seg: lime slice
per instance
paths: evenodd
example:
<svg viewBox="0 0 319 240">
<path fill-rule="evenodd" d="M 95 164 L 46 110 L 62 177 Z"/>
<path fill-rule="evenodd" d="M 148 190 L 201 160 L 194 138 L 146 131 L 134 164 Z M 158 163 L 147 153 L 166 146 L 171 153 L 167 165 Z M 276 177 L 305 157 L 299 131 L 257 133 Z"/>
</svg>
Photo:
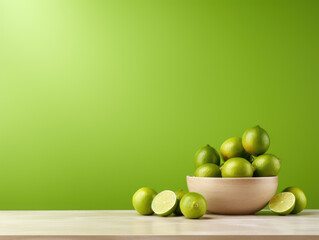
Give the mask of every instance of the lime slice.
<svg viewBox="0 0 319 240">
<path fill-rule="evenodd" d="M 283 192 L 276 195 L 270 200 L 269 205 L 270 210 L 275 213 L 279 215 L 286 215 L 292 212 L 295 206 L 296 197 L 290 192 Z"/>
<path fill-rule="evenodd" d="M 167 216 L 174 212 L 177 206 L 177 198 L 176 194 L 172 191 L 168 190 L 165 190 L 156 195 L 157 196 L 153 199 L 151 207 L 155 214 L 159 215 L 160 216 Z"/>
</svg>

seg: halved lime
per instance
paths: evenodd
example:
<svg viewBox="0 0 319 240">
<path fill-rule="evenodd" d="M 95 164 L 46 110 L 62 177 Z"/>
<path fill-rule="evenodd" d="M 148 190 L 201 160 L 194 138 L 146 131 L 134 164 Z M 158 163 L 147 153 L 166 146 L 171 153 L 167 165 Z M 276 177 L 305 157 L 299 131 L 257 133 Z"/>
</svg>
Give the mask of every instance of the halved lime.
<svg viewBox="0 0 319 240">
<path fill-rule="evenodd" d="M 165 190 L 156 195 L 157 196 L 153 199 L 151 207 L 155 214 L 159 215 L 160 216 L 167 216 L 174 212 L 177 206 L 177 198 L 176 194 L 172 191 L 168 190 Z"/>
<path fill-rule="evenodd" d="M 295 206 L 295 203 L 296 199 L 293 193 L 289 192 L 283 192 L 274 196 L 269 202 L 269 207 L 271 211 L 279 215 L 286 215 L 292 212 Z"/>
</svg>

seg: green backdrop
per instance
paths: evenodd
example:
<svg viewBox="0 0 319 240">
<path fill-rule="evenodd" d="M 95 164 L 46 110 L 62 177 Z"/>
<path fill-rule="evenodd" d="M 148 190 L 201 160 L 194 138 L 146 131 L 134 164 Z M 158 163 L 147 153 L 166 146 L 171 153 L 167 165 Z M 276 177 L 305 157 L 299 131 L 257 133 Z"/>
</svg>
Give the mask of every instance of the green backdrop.
<svg viewBox="0 0 319 240">
<path fill-rule="evenodd" d="M 103 1 L 57 0 L 0 0 L 0 209 L 131 209 L 131 196 L 139 187 L 148 186 L 157 190 L 186 188 L 185 176 L 194 172 L 193 155 L 198 148 L 208 143 L 218 149 L 225 139 L 234 136 L 241 136 L 245 129 L 258 124 L 267 130 L 271 139 L 270 152 L 283 158 L 278 191 L 290 185 L 302 188 L 308 197 L 308 208 L 319 208 L 318 142 L 319 66 L 319 1 L 245 0 L 241 1 L 209 0 L 107 0 Z"/>
</svg>

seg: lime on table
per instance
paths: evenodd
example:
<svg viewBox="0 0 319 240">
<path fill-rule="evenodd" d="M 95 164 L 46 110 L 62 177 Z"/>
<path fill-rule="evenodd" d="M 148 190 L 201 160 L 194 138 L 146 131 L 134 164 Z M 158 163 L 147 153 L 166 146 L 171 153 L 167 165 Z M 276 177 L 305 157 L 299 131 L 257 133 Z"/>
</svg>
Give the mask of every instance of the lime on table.
<svg viewBox="0 0 319 240">
<path fill-rule="evenodd" d="M 176 194 L 172 191 L 168 190 L 165 190 L 156 195 L 157 196 L 153 199 L 151 207 L 155 214 L 156 214 L 160 216 L 167 216 L 174 212 L 177 206 L 177 202 L 178 203 Z"/>
<path fill-rule="evenodd" d="M 182 212 L 185 217 L 193 219 L 199 218 L 203 216 L 206 212 L 207 208 L 207 203 L 205 199 L 201 194 L 193 192 L 188 192 L 190 193 L 185 194 L 180 203 L 181 212 Z"/>
<path fill-rule="evenodd" d="M 179 190 L 175 192 L 175 193 L 177 197 L 177 205 L 175 210 L 174 213 L 177 216 L 181 216 L 182 214 L 182 213 L 180 209 L 180 201 L 182 198 L 187 192 L 181 189 L 179 189 Z"/>
<path fill-rule="evenodd" d="M 132 198 L 132 202 L 134 209 L 138 212 L 143 215 L 149 215 L 153 214 L 153 210 L 151 208 L 151 204 L 153 199 L 156 195 L 157 193 L 152 189 L 147 187 L 143 187 L 141 188 L 135 192 Z"/>
<path fill-rule="evenodd" d="M 299 188 L 295 187 L 288 187 L 282 192 L 289 192 L 293 193 L 296 199 L 295 207 L 294 208 L 292 212 L 290 213 L 295 214 L 296 214 L 300 212 L 305 208 L 307 204 L 307 200 L 306 196 L 303 191 Z"/>
<path fill-rule="evenodd" d="M 295 206 L 296 199 L 293 193 L 289 192 L 283 192 L 276 195 L 270 200 L 269 205 L 270 210 L 275 213 L 279 215 L 286 215 L 292 212 Z"/>
</svg>

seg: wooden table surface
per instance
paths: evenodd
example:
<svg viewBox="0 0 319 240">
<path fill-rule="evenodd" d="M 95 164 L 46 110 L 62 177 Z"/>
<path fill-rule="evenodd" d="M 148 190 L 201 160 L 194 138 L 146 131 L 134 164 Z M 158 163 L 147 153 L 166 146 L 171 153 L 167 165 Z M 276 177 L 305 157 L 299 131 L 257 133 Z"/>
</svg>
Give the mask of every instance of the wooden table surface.
<svg viewBox="0 0 319 240">
<path fill-rule="evenodd" d="M 306 210 L 297 215 L 279 216 L 273 215 L 267 211 L 263 211 L 256 215 L 240 215 L 234 216 L 206 214 L 204 217 L 198 220 L 187 219 L 183 217 L 174 217 L 142 216 L 133 211 L 119 211 L 0 211 L 0 240 L 26 239 L 30 240 L 37 239 L 66 239 L 70 240 L 77 239 L 85 240 L 94 239 L 178 239 L 200 239 L 229 240 L 234 239 L 238 240 L 263 239 L 319 239 L 319 210 Z"/>
</svg>

